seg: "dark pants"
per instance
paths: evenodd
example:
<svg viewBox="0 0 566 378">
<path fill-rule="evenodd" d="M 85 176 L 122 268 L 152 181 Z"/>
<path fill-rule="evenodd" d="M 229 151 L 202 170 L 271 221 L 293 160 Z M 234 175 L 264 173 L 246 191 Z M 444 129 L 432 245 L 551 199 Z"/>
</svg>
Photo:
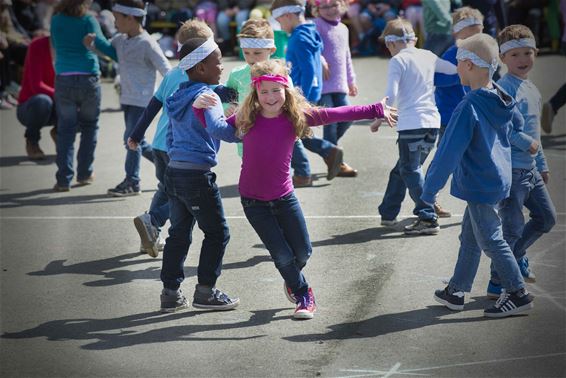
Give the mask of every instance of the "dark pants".
<svg viewBox="0 0 566 378">
<path fill-rule="evenodd" d="M 554 112 L 557 113 L 560 108 L 566 103 L 566 84 L 563 84 L 559 89 L 553 96 L 549 101 L 551 105 Z"/>
<path fill-rule="evenodd" d="M 179 169 L 168 167 L 166 171 L 166 188 L 170 202 L 170 221 L 169 236 L 164 247 L 161 275 L 161 279 L 165 288 L 173 290 L 177 290 L 184 279 L 184 264 L 192 239 L 192 232 L 195 222 L 204 234 L 197 272 L 199 284 L 211 286 L 215 286 L 217 280 L 221 273 L 222 261 L 230 236 L 224 213 L 219 190 L 216 184 L 216 175 L 209 171 Z"/>
<path fill-rule="evenodd" d="M 40 131 L 42 127 L 56 124 L 56 117 L 55 106 L 52 98 L 44 94 L 39 94 L 31 97 L 24 102 L 18 105 L 17 110 L 17 117 L 19 122 L 26 127 L 25 138 L 34 144 L 37 144 L 41 138 Z"/>
</svg>

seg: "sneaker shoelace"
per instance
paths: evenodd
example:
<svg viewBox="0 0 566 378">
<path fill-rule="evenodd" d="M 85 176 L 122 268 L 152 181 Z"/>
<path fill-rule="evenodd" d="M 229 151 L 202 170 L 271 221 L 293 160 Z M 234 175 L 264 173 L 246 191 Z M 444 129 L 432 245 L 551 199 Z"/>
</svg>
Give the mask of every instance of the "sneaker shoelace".
<svg viewBox="0 0 566 378">
<path fill-rule="evenodd" d="M 497 308 L 501 308 L 505 303 L 508 299 L 510 295 L 505 289 L 502 289 L 501 293 L 499 297 L 496 302 L 495 307 Z"/>
</svg>

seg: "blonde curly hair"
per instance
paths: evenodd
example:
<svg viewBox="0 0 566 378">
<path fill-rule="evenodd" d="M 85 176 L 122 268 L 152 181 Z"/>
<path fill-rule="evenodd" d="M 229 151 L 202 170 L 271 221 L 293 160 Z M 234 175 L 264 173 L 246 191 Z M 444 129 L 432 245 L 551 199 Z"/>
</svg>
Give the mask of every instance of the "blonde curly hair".
<svg viewBox="0 0 566 378">
<path fill-rule="evenodd" d="M 281 109 L 293 126 L 296 137 L 300 138 L 312 136 L 312 132 L 307 122 L 305 112 L 313 108 L 313 107 L 296 88 L 285 87 L 285 101 Z M 261 106 L 259 102 L 257 88 L 253 88 L 243 102 L 237 113 L 236 121 L 236 125 L 241 136 L 245 135 L 255 124 L 257 114 L 261 112 Z M 289 77 L 289 70 L 282 60 L 276 59 L 255 63 L 251 69 L 251 78 L 258 77 L 265 75 L 280 75 L 285 77 Z"/>
</svg>

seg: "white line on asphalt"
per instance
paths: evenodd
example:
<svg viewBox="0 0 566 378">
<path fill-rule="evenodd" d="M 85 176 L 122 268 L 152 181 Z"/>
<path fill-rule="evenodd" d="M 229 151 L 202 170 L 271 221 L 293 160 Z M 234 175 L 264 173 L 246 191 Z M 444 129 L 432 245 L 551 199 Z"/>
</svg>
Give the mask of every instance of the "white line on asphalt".
<svg viewBox="0 0 566 378">
<path fill-rule="evenodd" d="M 410 373 L 431 370 L 436 370 L 455 367 L 459 367 L 479 365 L 496 363 L 527 360 L 534 359 L 557 357 L 560 356 L 566 356 L 566 352 L 561 352 L 557 353 L 553 353 L 541 355 L 535 355 L 519 357 L 515 357 L 502 359 L 487 360 L 455 364 L 447 365 L 443 365 L 421 368 L 392 371 L 396 367 L 398 363 L 391 369 L 389 371 L 371 370 L 358 370 L 342 369 L 341 372 L 366 373 L 368 374 L 355 375 L 358 377 L 367 376 L 377 376 L 391 373 L 405 375 Z M 340 376 L 343 377 L 355 377 L 353 376 Z"/>
<path fill-rule="evenodd" d="M 561 310 L 565 312 L 566 312 L 566 306 L 557 300 L 548 292 L 539 286 L 535 284 L 530 284 L 529 286 L 531 289 L 535 294 L 535 299 L 539 293 L 541 297 L 545 298 Z"/>
</svg>

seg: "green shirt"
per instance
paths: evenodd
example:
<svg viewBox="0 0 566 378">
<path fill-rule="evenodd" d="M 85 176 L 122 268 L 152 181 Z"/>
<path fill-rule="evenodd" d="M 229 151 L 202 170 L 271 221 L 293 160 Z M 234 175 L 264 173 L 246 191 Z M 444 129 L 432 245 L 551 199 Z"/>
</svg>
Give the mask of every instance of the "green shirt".
<svg viewBox="0 0 566 378">
<path fill-rule="evenodd" d="M 451 28 L 452 24 L 450 11 L 451 7 L 450 0 L 422 0 L 424 24 L 426 33 L 435 34 L 451 34 L 452 32 Z"/>
<path fill-rule="evenodd" d="M 247 64 L 240 66 L 235 68 L 231 71 L 227 82 L 226 83 L 226 87 L 232 88 L 238 92 L 238 103 L 241 104 L 249 93 L 251 86 L 251 66 Z"/>
</svg>

